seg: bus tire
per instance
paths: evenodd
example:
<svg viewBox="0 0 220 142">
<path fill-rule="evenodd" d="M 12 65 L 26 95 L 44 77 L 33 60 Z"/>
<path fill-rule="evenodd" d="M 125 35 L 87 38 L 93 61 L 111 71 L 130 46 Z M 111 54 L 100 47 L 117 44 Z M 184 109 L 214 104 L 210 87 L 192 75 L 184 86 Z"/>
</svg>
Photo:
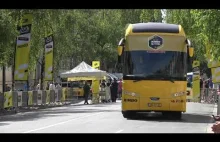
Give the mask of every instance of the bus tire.
<svg viewBox="0 0 220 142">
<path fill-rule="evenodd" d="M 134 118 L 134 117 L 136 114 L 136 112 L 126 111 L 122 111 L 122 114 L 124 118 Z"/>
<path fill-rule="evenodd" d="M 163 117 L 169 118 L 170 114 L 170 112 L 165 112 L 167 111 L 163 112 L 162 113 Z"/>
<path fill-rule="evenodd" d="M 182 118 L 182 112 L 173 112 L 173 115 L 174 119 L 181 120 Z"/>
</svg>

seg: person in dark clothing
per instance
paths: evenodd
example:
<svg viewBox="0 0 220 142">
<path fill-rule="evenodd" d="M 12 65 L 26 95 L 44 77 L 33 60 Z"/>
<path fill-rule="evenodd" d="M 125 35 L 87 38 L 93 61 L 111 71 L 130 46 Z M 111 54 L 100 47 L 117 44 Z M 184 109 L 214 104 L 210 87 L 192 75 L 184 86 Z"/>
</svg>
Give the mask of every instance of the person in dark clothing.
<svg viewBox="0 0 220 142">
<path fill-rule="evenodd" d="M 8 85 L 7 83 L 5 89 L 6 89 L 6 93 L 7 92 L 11 90 L 11 89 Z"/>
<path fill-rule="evenodd" d="M 208 97 L 209 89 L 209 80 L 206 80 L 205 83 L 205 101 Z"/>
<path fill-rule="evenodd" d="M 83 86 L 84 93 L 84 97 L 85 101 L 84 104 L 89 104 L 88 101 L 88 99 L 90 91 L 90 87 L 87 82 L 86 80 L 84 87 Z"/>
<path fill-rule="evenodd" d="M 104 79 L 101 83 L 100 87 L 103 88 L 107 87 L 106 86 L 105 80 Z"/>
<path fill-rule="evenodd" d="M 200 78 L 200 89 L 203 89 L 203 80 L 204 79 Z"/>
<path fill-rule="evenodd" d="M 113 81 L 111 88 L 112 92 L 111 90 L 111 96 L 112 102 L 116 102 L 117 95 L 118 91 L 118 84 L 116 79 L 114 79 L 114 83 Z"/>
<path fill-rule="evenodd" d="M 200 103 L 202 98 L 203 100 L 204 98 L 203 93 L 201 92 L 205 92 L 203 90 L 203 80 L 204 79 L 200 78 Z"/>
</svg>

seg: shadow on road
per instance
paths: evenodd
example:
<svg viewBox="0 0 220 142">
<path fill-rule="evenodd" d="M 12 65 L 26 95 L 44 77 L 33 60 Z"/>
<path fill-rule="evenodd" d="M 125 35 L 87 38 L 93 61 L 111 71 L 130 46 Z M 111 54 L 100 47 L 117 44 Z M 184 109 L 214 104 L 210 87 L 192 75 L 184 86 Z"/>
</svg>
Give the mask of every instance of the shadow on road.
<svg viewBox="0 0 220 142">
<path fill-rule="evenodd" d="M 0 126 L 9 125 L 8 123 L 1 123 L 0 121 Z"/>
<path fill-rule="evenodd" d="M 172 122 L 189 123 L 212 123 L 212 120 L 211 115 L 197 114 L 193 114 L 187 113 L 189 114 L 185 113 L 187 114 L 182 114 L 182 119 L 180 120 L 176 120 L 172 118 L 168 118 L 164 117 L 160 114 L 151 115 L 143 114 L 136 114 L 138 115 L 134 117 L 136 118 L 131 119 L 127 119 L 130 120 L 147 121 L 168 122 Z"/>
<path fill-rule="evenodd" d="M 0 117 L 0 123 L 6 121 L 32 121 L 43 118 L 48 117 L 55 117 L 66 116 L 74 114 L 84 113 L 86 114 L 90 113 L 107 112 L 115 112 L 119 110 L 113 110 L 98 108 L 93 107 L 92 105 L 89 107 L 80 107 L 83 105 L 79 105 L 79 107 L 73 106 L 64 107 L 56 108 L 49 109 L 37 110 L 33 112 L 20 113 L 15 115 L 9 115 Z"/>
</svg>

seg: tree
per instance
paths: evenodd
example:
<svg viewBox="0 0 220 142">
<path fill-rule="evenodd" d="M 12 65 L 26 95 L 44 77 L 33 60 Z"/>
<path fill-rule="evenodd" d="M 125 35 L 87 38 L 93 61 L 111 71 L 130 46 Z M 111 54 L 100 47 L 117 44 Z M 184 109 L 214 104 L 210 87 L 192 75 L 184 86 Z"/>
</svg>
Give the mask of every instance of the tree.
<svg viewBox="0 0 220 142">
<path fill-rule="evenodd" d="M 0 23 L 0 27 L 3 31 L 0 36 L 1 45 L 0 52 L 1 50 L 0 62 L 11 62 L 10 58 L 14 56 L 13 55 L 15 42 L 15 38 L 18 34 L 16 30 L 16 25 L 20 22 L 21 18 L 24 13 L 33 13 L 33 21 L 31 35 L 31 40 L 30 71 L 34 70 L 38 58 L 41 56 L 44 49 L 44 39 L 46 31 L 53 31 L 55 43 L 54 48 L 54 65 L 56 72 L 62 68 L 62 66 L 69 70 L 83 60 L 89 63 L 94 60 L 100 60 L 102 64 L 102 69 L 106 70 L 110 67 L 114 67 L 117 59 L 117 45 L 119 41 L 125 34 L 126 25 L 130 23 L 149 22 L 162 22 L 162 17 L 161 10 L 156 9 L 150 10 L 135 9 L 127 10 L 104 10 L 106 9 L 98 10 L 83 9 L 77 10 L 58 10 L 46 9 L 34 10 L 27 9 L 23 10 L 1 10 L 0 16 L 2 16 Z M 152 19 L 148 19 L 150 15 Z M 7 28 L 4 27 L 7 23 Z"/>
</svg>

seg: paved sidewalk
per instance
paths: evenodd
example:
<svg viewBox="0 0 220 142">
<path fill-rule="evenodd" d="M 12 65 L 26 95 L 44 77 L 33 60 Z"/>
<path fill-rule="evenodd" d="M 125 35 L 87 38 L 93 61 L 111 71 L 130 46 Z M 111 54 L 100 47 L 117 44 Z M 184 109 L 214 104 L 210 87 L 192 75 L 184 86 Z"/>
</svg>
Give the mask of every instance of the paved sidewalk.
<svg viewBox="0 0 220 142">
<path fill-rule="evenodd" d="M 211 116 L 211 124 L 208 125 L 207 129 L 207 133 L 215 133 L 211 130 L 213 129 L 211 128 L 215 122 L 212 118 Z M 217 115 L 217 105 L 214 105 L 213 112 L 212 113 L 213 115 Z"/>
</svg>

